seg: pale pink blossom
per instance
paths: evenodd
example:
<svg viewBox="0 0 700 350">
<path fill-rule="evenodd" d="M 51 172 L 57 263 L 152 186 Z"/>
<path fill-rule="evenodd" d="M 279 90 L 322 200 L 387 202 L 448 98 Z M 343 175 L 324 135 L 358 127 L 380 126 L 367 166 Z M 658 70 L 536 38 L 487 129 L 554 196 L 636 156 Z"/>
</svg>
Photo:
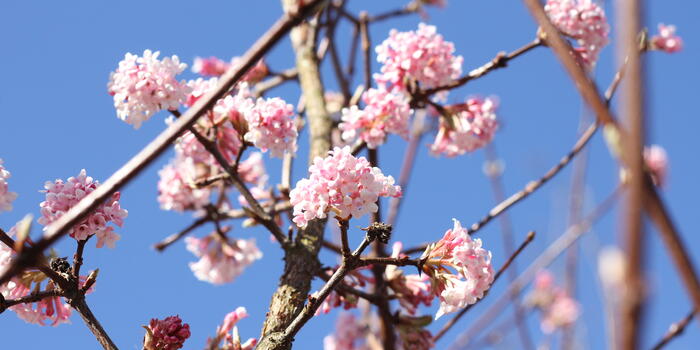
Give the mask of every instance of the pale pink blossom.
<svg viewBox="0 0 700 350">
<path fill-rule="evenodd" d="M 668 175 L 668 159 L 666 151 L 662 146 L 655 145 L 644 148 L 644 160 L 646 165 L 650 171 L 652 179 L 655 185 L 659 186 L 663 186 L 666 182 Z"/>
<path fill-rule="evenodd" d="M 272 157 L 282 158 L 285 152 L 294 154 L 297 149 L 297 129 L 293 118 L 294 114 L 294 109 L 292 105 L 279 98 L 269 98 L 267 99 L 259 98 L 253 107 L 244 114 L 246 120 L 248 125 L 248 131 L 244 137 L 245 140 L 252 143 L 264 152 L 269 150 Z"/>
<path fill-rule="evenodd" d="M 473 304 L 482 297 L 489 288 L 494 279 L 494 273 L 491 261 L 491 252 L 483 248 L 481 240 L 472 238 L 458 220 L 454 219 L 454 227 L 446 232 L 441 240 L 427 248 L 424 254 L 428 259 L 425 266 L 431 278 L 433 293 L 440 298 L 440 306 L 435 318 L 437 319 L 445 314 L 457 311 L 469 305 Z M 454 269 L 457 273 L 453 275 L 448 268 Z"/>
<path fill-rule="evenodd" d="M 675 34 L 676 30 L 676 27 L 672 25 L 665 25 L 661 22 L 658 26 L 659 34 L 653 36 L 651 39 L 652 48 L 654 49 L 661 50 L 667 53 L 673 53 L 677 52 L 681 50 L 683 46 L 683 42 L 681 37 Z"/>
<path fill-rule="evenodd" d="M 113 97 L 116 110 L 119 118 L 138 129 L 142 122 L 146 121 L 155 113 L 161 110 L 176 110 L 181 103 L 185 102 L 190 90 L 185 81 L 177 81 L 175 76 L 184 70 L 187 65 L 180 62 L 177 56 L 167 57 L 161 60 L 158 59 L 159 53 L 145 50 L 142 57 L 127 53 L 115 72 L 111 72 L 107 90 Z"/>
<path fill-rule="evenodd" d="M 245 182 L 252 184 L 256 184 L 263 183 L 267 182 L 268 176 L 266 172 L 265 165 L 262 158 L 262 154 L 259 152 L 252 152 L 246 160 L 240 162 L 238 166 L 238 173 L 241 179 Z"/>
<path fill-rule="evenodd" d="M 78 176 L 69 178 L 65 181 L 58 179 L 53 182 L 46 182 L 44 186 L 46 195 L 46 200 L 40 203 L 42 216 L 37 220 L 41 224 L 47 226 L 58 219 L 75 205 L 99 186 L 99 182 L 86 175 L 84 168 Z M 115 243 L 120 237 L 109 224 L 111 222 L 119 227 L 123 226 L 123 219 L 127 217 L 128 212 L 121 208 L 119 201 L 120 193 L 116 191 L 103 203 L 88 216 L 68 230 L 68 234 L 77 240 L 84 240 L 93 235 L 97 236 L 98 240 L 96 245 L 99 249 L 105 244 L 112 249 Z"/>
<path fill-rule="evenodd" d="M 534 285 L 534 289 L 528 297 L 528 303 L 532 306 L 538 308 L 541 312 L 541 322 L 540 324 L 542 331 L 548 334 L 553 332 L 560 328 L 572 325 L 577 319 L 580 313 L 580 307 L 576 301 L 568 295 L 567 291 L 554 284 L 554 278 L 549 271 L 544 270 L 537 273 Z"/>
<path fill-rule="evenodd" d="M 12 210 L 12 202 L 16 199 L 17 195 L 15 192 L 10 192 L 8 188 L 8 184 L 7 179 L 11 178 L 11 173 L 2 166 L 4 160 L 0 159 L 0 211 L 8 211 Z"/>
<path fill-rule="evenodd" d="M 429 281 L 429 277 L 426 273 L 421 275 L 415 274 L 405 274 L 400 268 L 395 265 L 387 265 L 385 269 L 385 279 L 389 288 L 392 290 L 397 297 L 400 305 L 409 315 L 415 315 L 418 307 L 422 304 L 430 307 L 434 298 Z M 391 258 L 400 258 L 405 255 L 401 254 L 402 242 L 395 242 L 392 248 Z"/>
<path fill-rule="evenodd" d="M 408 99 L 403 93 L 371 88 L 363 94 L 363 100 L 366 106 L 361 110 L 354 106 L 342 109 L 342 122 L 338 125 L 342 132 L 342 138 L 346 141 L 352 141 L 359 136 L 366 143 L 368 148 L 373 149 L 384 143 L 388 133 L 392 133 L 407 138 L 409 130 L 408 126 L 411 110 Z"/>
<path fill-rule="evenodd" d="M 224 121 L 215 126 L 206 126 L 206 130 L 201 127 L 195 127 L 200 134 L 212 140 L 212 137 L 219 151 L 230 164 L 235 160 L 242 145 L 239 134 L 230 122 Z M 178 157 L 190 158 L 196 163 L 202 163 L 206 165 L 213 165 L 220 169 L 219 164 L 210 152 L 200 143 L 192 132 L 187 131 L 175 142 L 175 148 Z"/>
<path fill-rule="evenodd" d="M 200 259 L 189 264 L 190 268 L 198 279 L 204 281 L 214 284 L 222 284 L 231 282 L 239 275 L 243 272 L 245 268 L 256 260 L 262 258 L 262 254 L 255 244 L 255 239 L 228 239 L 225 243 L 215 232 L 203 238 L 187 237 L 186 239 L 187 249 Z"/>
<path fill-rule="evenodd" d="M 298 181 L 295 188 L 290 192 L 290 201 L 294 208 L 294 223 L 301 228 L 305 227 L 309 220 L 326 217 L 329 210 L 335 211 L 337 217 L 345 219 L 352 217 L 358 218 L 369 213 L 376 212 L 378 208 L 376 203 L 380 197 L 401 197 L 401 188 L 394 185 L 394 180 L 392 176 L 385 177 L 379 168 L 374 167 L 363 157 L 357 158 L 352 155 L 349 147 L 340 148 L 336 147 L 326 158 L 316 157 L 309 169 L 310 177 Z"/>
<path fill-rule="evenodd" d="M 435 347 L 434 338 L 431 332 L 427 329 L 420 326 L 408 324 L 399 324 L 397 328 L 398 330 L 400 343 L 398 344 L 397 349 L 404 350 L 427 350 Z M 420 317 L 415 319 L 420 323 Z"/>
<path fill-rule="evenodd" d="M 241 63 L 241 57 L 234 57 L 230 63 L 213 56 L 207 58 L 195 57 L 192 70 L 195 73 L 205 76 L 219 76 L 223 74 L 231 67 Z M 242 81 L 254 83 L 260 81 L 269 73 L 268 68 L 263 59 L 261 59 L 245 74 L 241 80 Z"/>
<path fill-rule="evenodd" d="M 215 88 L 218 84 L 218 78 L 214 77 L 208 79 L 198 78 L 195 80 L 191 80 L 187 82 L 188 87 L 190 88 L 190 92 L 185 101 L 183 105 L 190 107 L 205 94 L 209 91 Z"/>
<path fill-rule="evenodd" d="M 498 105 L 497 101 L 493 98 L 470 98 L 464 103 L 446 107 L 445 110 L 447 116 L 440 116 L 440 127 L 437 135 L 433 143 L 430 147 L 431 153 L 435 155 L 443 154 L 448 157 L 452 157 L 476 150 L 483 147 L 492 140 L 498 127 L 496 112 Z M 449 117 L 449 121 L 445 119 Z"/>
<path fill-rule="evenodd" d="M 593 67 L 597 61 L 600 51 L 608 44 L 610 28 L 603 8 L 592 0 L 548 0 L 544 8 L 552 23 L 564 34 L 576 40 L 579 46 L 574 49 L 576 53 L 587 67 Z"/>
<path fill-rule="evenodd" d="M 421 88 L 427 89 L 445 85 L 458 78 L 462 73 L 461 65 L 463 60 L 462 56 L 454 56 L 454 44 L 444 40 L 442 36 L 438 34 L 435 26 L 420 23 L 417 31 L 400 32 L 396 30 L 391 31 L 388 38 L 383 43 L 376 47 L 377 59 L 382 64 L 381 73 L 375 74 L 374 77 L 378 84 L 384 86 L 389 90 L 396 88 L 404 90 L 415 83 L 419 83 Z"/>
<path fill-rule="evenodd" d="M 144 350 L 175 350 L 183 348 L 185 342 L 191 335 L 189 324 L 183 323 L 179 316 L 169 316 L 162 320 L 156 319 L 151 319 L 147 331 L 148 333 L 145 338 L 144 345 Z"/>
<path fill-rule="evenodd" d="M 206 188 L 195 188 L 194 181 L 198 178 L 197 174 L 198 170 L 196 165 L 192 158 L 180 157 L 176 157 L 168 164 L 158 172 L 160 178 L 158 184 L 158 201 L 162 209 L 167 210 L 174 210 L 180 212 L 187 210 L 198 210 L 208 204 L 211 193 L 210 189 Z"/>
<path fill-rule="evenodd" d="M 336 322 L 336 329 L 334 334 L 326 336 L 323 341 L 323 350 L 360 350 L 369 349 L 369 347 L 365 345 L 363 340 L 368 330 L 359 322 L 353 314 L 349 313 L 340 313 Z"/>
<path fill-rule="evenodd" d="M 257 344 L 257 339 L 253 338 L 248 339 L 245 343 L 241 343 L 239 333 L 236 324 L 242 319 L 248 317 L 248 313 L 244 307 L 238 307 L 237 309 L 227 314 L 221 326 L 217 326 L 216 335 L 213 339 L 208 337 L 207 342 L 207 349 L 220 349 L 219 344 L 223 341 L 222 350 L 252 350 Z"/>
<path fill-rule="evenodd" d="M 65 323 L 70 323 L 71 309 L 67 303 L 63 302 L 61 297 L 48 297 L 32 303 L 21 303 L 8 308 L 16 313 L 18 317 L 28 323 L 44 326 L 48 325 L 55 326 Z M 32 293 L 33 289 L 23 283 L 21 279 L 14 277 L 11 281 L 0 287 L 0 293 L 6 299 L 15 299 L 24 297 Z"/>
</svg>

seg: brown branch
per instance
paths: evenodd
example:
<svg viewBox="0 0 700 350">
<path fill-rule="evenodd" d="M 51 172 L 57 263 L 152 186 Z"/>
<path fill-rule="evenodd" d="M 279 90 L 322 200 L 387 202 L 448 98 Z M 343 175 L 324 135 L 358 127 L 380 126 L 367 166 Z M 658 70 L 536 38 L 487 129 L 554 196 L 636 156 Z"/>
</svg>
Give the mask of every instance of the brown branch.
<svg viewBox="0 0 700 350">
<path fill-rule="evenodd" d="M 291 68 L 277 74 L 272 77 L 260 82 L 256 84 L 253 90 L 253 95 L 258 97 L 263 95 L 267 91 L 280 85 L 288 81 L 293 80 L 298 78 L 298 72 L 296 68 Z"/>
<path fill-rule="evenodd" d="M 617 139 L 621 145 L 612 145 L 611 148 L 626 149 L 625 144 L 629 138 L 619 126 L 597 89 L 594 83 L 577 63 L 570 53 L 570 46 L 559 34 L 556 28 L 552 25 L 538 0 L 524 0 L 533 16 L 547 36 L 547 43 L 553 50 L 571 77 L 584 100 L 594 112 L 599 123 L 605 126 L 610 132 L 617 135 Z M 661 198 L 647 173 L 644 180 L 644 198 L 643 202 L 646 210 L 654 223 L 658 227 L 660 235 L 670 254 L 696 310 L 700 310 L 700 283 L 694 266 L 678 232 Z M 638 155 L 623 153 L 620 160 L 625 164 L 634 164 L 634 160 Z"/>
<path fill-rule="evenodd" d="M 471 71 L 466 75 L 456 80 L 449 84 L 429 89 L 423 92 L 422 95 L 429 96 L 437 92 L 454 89 L 463 85 L 473 80 L 480 78 L 494 70 L 506 67 L 509 62 L 514 59 L 534 49 L 543 45 L 540 39 L 535 39 L 535 40 L 507 54 L 504 52 L 499 52 L 492 60 L 481 66 Z"/>
<path fill-rule="evenodd" d="M 316 220 L 309 222 L 306 228 L 299 230 L 293 243 L 293 247 L 285 252 L 285 263 L 279 286 L 272 296 L 258 349 L 289 349 L 292 340 L 280 341 L 289 325 L 302 311 L 311 287 L 311 282 L 319 268 L 317 258 L 323 237 L 326 220 Z M 318 157 L 324 157 L 331 147 L 331 137 L 332 121 L 325 105 L 324 89 L 320 76 L 318 58 L 314 50 L 316 41 L 315 32 L 308 23 L 302 23 L 294 29 L 291 36 L 292 44 L 296 54 L 296 61 L 309 129 L 310 144 L 309 162 Z M 296 6 L 297 0 L 283 0 L 285 7 Z"/>
<path fill-rule="evenodd" d="M 389 11 L 388 12 L 376 15 L 368 19 L 368 22 L 373 23 L 382 21 L 397 17 L 408 15 L 415 13 L 420 9 L 420 5 L 418 1 L 413 1 L 403 8 Z"/>
<path fill-rule="evenodd" d="M 10 278 L 33 264 L 44 251 L 59 239 L 67 234 L 68 230 L 74 226 L 100 205 L 105 200 L 131 180 L 168 148 L 170 144 L 202 115 L 213 107 L 217 100 L 224 96 L 234 84 L 238 82 L 249 69 L 255 64 L 294 26 L 300 22 L 320 4 L 325 0 L 311 0 L 308 5 L 301 7 L 296 13 L 286 13 L 262 36 L 258 39 L 242 58 L 240 65 L 233 65 L 219 80 L 219 85 L 196 102 L 183 116 L 164 131 L 95 190 L 85 197 L 77 204 L 53 223 L 46 227 L 43 237 L 31 247 L 19 254 L 13 262 L 0 277 L 0 285 L 8 282 Z"/>
<path fill-rule="evenodd" d="M 60 290 L 55 289 L 53 290 L 43 291 L 29 294 L 20 298 L 5 300 L 0 293 L 0 313 L 4 312 L 6 309 L 16 305 L 28 303 L 32 303 L 40 301 L 46 298 L 63 296 Z"/>
<path fill-rule="evenodd" d="M 561 254 L 574 243 L 584 234 L 589 231 L 592 225 L 606 213 L 611 209 L 623 188 L 619 187 L 602 202 L 598 206 L 595 210 L 575 225 L 569 226 L 565 232 L 551 244 L 509 285 L 503 295 L 473 323 L 471 327 L 458 338 L 455 342 L 461 347 L 466 347 L 475 337 L 480 332 L 487 327 L 497 316 L 501 315 L 503 310 L 512 299 L 513 295 L 520 294 L 533 278 L 535 277 L 536 273 L 550 264 Z"/>
<path fill-rule="evenodd" d="M 88 236 L 87 239 L 77 241 L 77 245 L 76 252 L 74 255 L 74 259 L 72 273 L 73 277 L 76 278 L 76 283 L 79 283 L 80 270 L 82 266 L 83 262 L 83 258 L 84 248 L 87 241 L 93 236 Z"/>
<path fill-rule="evenodd" d="M 332 67 L 345 102 L 350 100 L 351 94 L 349 82 L 344 73 L 341 61 L 336 46 L 335 39 L 335 33 L 339 19 L 341 15 L 339 12 L 333 19 L 331 9 L 332 7 L 328 7 L 326 11 L 326 18 L 328 22 L 328 26 L 326 32 L 326 37 L 329 42 L 329 49 Z M 335 8 L 337 9 L 342 9 L 342 5 Z"/>
<path fill-rule="evenodd" d="M 670 325 L 667 332 L 651 350 L 659 350 L 666 346 L 672 340 L 679 336 L 684 332 L 687 325 L 692 321 L 695 310 L 691 310 L 684 318 Z"/>
<path fill-rule="evenodd" d="M 105 350 L 118 350 L 117 346 L 116 346 L 92 312 L 86 302 L 83 294 L 80 297 L 70 300 L 69 303 L 79 314 L 92 333 Z"/>
<path fill-rule="evenodd" d="M 371 70 L 371 42 L 369 34 L 369 27 L 368 29 L 369 18 L 367 12 L 360 12 L 360 23 L 359 25 L 361 37 L 361 45 L 363 54 L 364 68 L 364 80 L 365 90 L 368 90 L 371 86 L 372 77 Z"/>
<path fill-rule="evenodd" d="M 517 256 L 535 239 L 535 232 L 531 230 L 516 251 L 515 250 L 496 273 L 494 277 L 494 280 L 488 290 L 485 291 L 481 299 L 480 299 L 459 311 L 455 316 L 446 323 L 444 325 L 440 331 L 432 338 L 436 342 L 443 337 L 446 333 L 450 329 L 475 305 L 485 298 L 495 283 L 505 271 L 514 261 Z"/>
<path fill-rule="evenodd" d="M 618 23 L 621 23 L 620 42 L 620 58 L 626 62 L 627 76 L 623 83 L 621 102 L 622 112 L 628 132 L 623 148 L 627 164 L 626 203 L 623 216 L 625 232 L 623 238 L 627 258 L 626 281 L 620 305 L 620 349 L 632 350 L 640 348 L 641 338 L 640 330 L 643 319 L 645 293 L 644 274 L 644 245 L 645 241 L 644 226 L 644 183 L 645 179 L 643 154 L 644 144 L 644 116 L 643 67 L 638 46 L 637 34 L 641 28 L 640 18 L 641 6 L 638 0 L 629 0 L 618 3 Z"/>
</svg>

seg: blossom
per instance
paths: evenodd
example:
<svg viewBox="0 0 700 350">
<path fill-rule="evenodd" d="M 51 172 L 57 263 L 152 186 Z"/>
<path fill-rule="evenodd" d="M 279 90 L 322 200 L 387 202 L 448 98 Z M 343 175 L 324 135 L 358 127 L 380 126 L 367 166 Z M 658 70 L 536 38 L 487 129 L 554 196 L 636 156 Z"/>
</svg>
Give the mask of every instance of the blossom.
<svg viewBox="0 0 700 350">
<path fill-rule="evenodd" d="M 207 349 L 219 349 L 218 345 L 223 339 L 224 343 L 222 349 L 229 350 L 252 350 L 257 344 L 257 339 L 253 338 L 248 339 L 245 343 L 241 344 L 237 326 L 235 326 L 237 322 L 246 317 L 248 317 L 248 313 L 244 307 L 239 307 L 227 314 L 224 319 L 222 325 L 217 326 L 216 334 L 215 338 L 207 338 Z"/>
<path fill-rule="evenodd" d="M 186 239 L 187 249 L 200 259 L 189 264 L 190 268 L 199 280 L 209 282 L 215 284 L 223 284 L 233 281 L 237 276 L 241 274 L 246 267 L 256 260 L 262 258 L 262 254 L 256 246 L 255 239 L 228 239 L 224 242 L 215 232 L 203 238 L 187 237 Z"/>
<path fill-rule="evenodd" d="M 472 239 L 467 230 L 463 228 L 458 220 L 454 219 L 454 227 L 446 232 L 441 240 L 427 248 L 424 254 L 428 259 L 426 265 L 429 270 L 425 271 L 430 275 L 434 293 L 440 300 L 440 307 L 434 319 L 438 319 L 442 315 L 456 311 L 474 303 L 483 296 L 490 286 L 494 279 L 494 273 L 491 261 L 491 252 L 483 248 L 481 239 Z M 450 273 L 446 266 L 456 270 L 457 274 Z"/>
<path fill-rule="evenodd" d="M 381 89 L 376 89 L 372 88 L 363 93 L 363 100 L 366 104 L 365 108 L 361 110 L 354 106 L 342 109 L 342 121 L 339 125 L 340 130 L 343 130 L 342 137 L 345 141 L 352 141 L 358 136 L 367 143 L 368 148 L 375 148 L 384 142 L 388 133 L 392 133 L 400 135 L 405 138 L 408 136 L 408 127 L 409 117 L 412 111 L 410 108 L 408 99 L 404 94 L 396 92 L 391 92 Z"/>
<path fill-rule="evenodd" d="M 44 326 L 48 325 L 55 326 L 65 323 L 70 323 L 71 309 L 65 302 L 61 301 L 61 297 L 56 296 L 42 299 L 36 302 L 30 303 L 21 303 L 8 308 L 16 313 L 19 318 L 30 324 L 35 324 Z M 16 299 L 24 297 L 32 293 L 31 285 L 27 284 L 19 278 L 14 278 L 0 288 L 0 293 L 6 299 Z"/>
<path fill-rule="evenodd" d="M 353 314 L 349 313 L 340 313 L 336 322 L 336 329 L 334 334 L 324 337 L 323 344 L 323 350 L 356 350 L 367 349 L 368 347 L 362 345 L 363 340 L 362 340 L 367 332 L 366 328 L 357 320 Z"/>
<path fill-rule="evenodd" d="M 162 209 L 167 210 L 173 210 L 181 212 L 185 210 L 196 210 L 205 206 L 209 201 L 211 191 L 207 188 L 197 188 L 192 184 L 197 177 L 197 168 L 192 158 L 181 157 L 177 157 L 158 172 L 160 178 L 158 184 L 158 201 Z"/>
<path fill-rule="evenodd" d="M 297 130 L 293 119 L 294 113 L 294 109 L 292 105 L 279 98 L 269 98 L 267 99 L 259 98 L 253 107 L 244 114 L 249 130 L 244 136 L 245 140 L 252 143 L 264 152 L 270 150 L 271 156 L 275 157 L 282 158 L 285 152 L 295 153 L 297 149 L 296 138 L 297 140 Z"/>
<path fill-rule="evenodd" d="M 219 76 L 225 73 L 230 67 L 241 64 L 241 57 L 234 57 L 230 63 L 213 56 L 207 58 L 195 57 L 192 70 L 195 73 L 205 76 Z M 242 81 L 254 83 L 263 79 L 269 72 L 268 68 L 265 62 L 262 59 L 257 62 L 255 66 L 251 67 L 241 80 Z"/>
<path fill-rule="evenodd" d="M 667 53 L 673 53 L 677 52 L 681 50 L 683 46 L 683 42 L 680 36 L 676 35 L 676 27 L 672 25 L 665 25 L 661 22 L 658 26 L 659 34 L 653 36 L 650 41 L 653 49 L 661 50 Z"/>
<path fill-rule="evenodd" d="M 15 192 L 10 192 L 8 188 L 8 184 L 7 179 L 11 178 L 11 173 L 2 166 L 4 160 L 0 159 L 0 211 L 8 211 L 12 210 L 12 202 L 16 199 L 17 195 Z"/>
<path fill-rule="evenodd" d="M 206 137 L 210 134 L 214 137 L 214 143 L 221 154 L 230 163 L 234 161 L 240 150 L 242 143 L 239 134 L 229 121 L 224 121 L 215 127 L 211 125 L 204 126 L 205 130 L 200 130 L 203 128 L 196 128 L 200 134 Z M 201 163 L 207 165 L 213 165 L 219 168 L 220 166 L 214 157 L 197 138 L 192 132 L 187 131 L 175 142 L 175 149 L 179 157 L 190 158 L 196 163 Z"/>
<path fill-rule="evenodd" d="M 316 157 L 309 169 L 309 178 L 305 178 L 297 182 L 296 186 L 290 193 L 290 203 L 294 206 L 293 221 L 299 227 L 306 227 L 308 221 L 317 218 L 325 218 L 328 211 L 333 210 L 339 218 L 347 219 L 351 216 L 357 218 L 368 213 L 376 212 L 378 208 L 376 203 L 379 197 L 401 197 L 401 188 L 394 185 L 394 177 L 384 175 L 379 168 L 371 166 L 365 157 L 356 158 L 351 154 L 350 147 L 341 148 L 335 147 L 326 158 Z"/>
<path fill-rule="evenodd" d="M 542 314 L 540 326 L 543 332 L 549 334 L 560 328 L 572 325 L 578 317 L 580 313 L 580 308 L 577 302 L 569 296 L 567 292 L 563 289 L 554 284 L 554 279 L 552 275 L 549 271 L 545 270 L 538 272 L 535 281 L 535 288 L 528 297 L 528 303 L 533 306 L 539 308 Z"/>
<path fill-rule="evenodd" d="M 383 85 L 390 90 L 394 88 L 405 89 L 413 83 L 419 83 L 422 88 L 433 88 L 445 85 L 458 78 L 462 74 L 461 65 L 463 60 L 462 56 L 454 56 L 454 44 L 444 40 L 442 36 L 438 34 L 435 26 L 420 23 L 417 31 L 400 32 L 396 30 L 391 31 L 387 40 L 375 48 L 378 62 L 382 63 L 381 73 L 375 74 L 374 78 L 378 84 Z"/>
<path fill-rule="evenodd" d="M 169 316 L 162 320 L 152 318 L 147 328 L 147 334 L 145 338 L 144 345 L 144 350 L 174 350 L 182 348 L 185 342 L 191 335 L 189 324 L 183 323 L 179 316 Z"/>
<path fill-rule="evenodd" d="M 465 103 L 446 107 L 447 116 L 442 116 L 438 133 L 433 143 L 430 147 L 431 153 L 435 155 L 439 154 L 443 154 L 448 157 L 452 157 L 476 150 L 483 147 L 492 140 L 498 127 L 498 123 L 496 119 L 496 109 L 498 105 L 497 101 L 493 98 L 469 98 Z"/>
<path fill-rule="evenodd" d="M 592 0 L 548 0 L 544 8 L 551 21 L 562 33 L 575 39 L 580 47 L 574 49 L 579 58 L 589 67 L 594 66 L 598 58 L 600 52 L 609 42 L 608 38 L 610 30 L 603 8 Z"/>
<path fill-rule="evenodd" d="M 190 107 L 205 94 L 209 91 L 215 88 L 218 84 L 218 78 L 214 77 L 209 79 L 198 78 L 195 80 L 191 80 L 187 82 L 187 86 L 190 88 L 190 92 L 185 100 L 184 105 Z"/>
<path fill-rule="evenodd" d="M 404 274 L 402 270 L 395 265 L 388 265 L 385 269 L 385 279 L 389 288 L 393 290 L 398 299 L 400 306 L 410 315 L 415 315 L 419 304 L 430 306 L 434 297 L 431 288 L 427 274 L 418 275 L 416 274 Z M 402 246 L 402 242 L 395 242 L 392 248 L 392 258 L 399 258 L 403 256 L 400 253 Z"/>
<path fill-rule="evenodd" d="M 648 169 L 650 170 L 652 179 L 655 185 L 660 186 L 664 185 L 668 176 L 668 159 L 667 154 L 663 147 L 655 145 L 644 148 L 644 161 Z"/>
<path fill-rule="evenodd" d="M 119 118 L 138 129 L 142 122 L 146 121 L 155 113 L 164 109 L 173 110 L 178 108 L 181 103 L 185 102 L 190 89 L 184 81 L 177 82 L 175 76 L 183 71 L 187 65 L 180 62 L 176 55 L 159 60 L 159 52 L 145 50 L 142 57 L 128 53 L 119 64 L 117 70 L 111 73 L 108 85 L 108 93 L 114 97 L 114 104 Z"/>
<path fill-rule="evenodd" d="M 253 184 L 265 183 L 268 178 L 262 156 L 261 152 L 254 152 L 245 160 L 240 162 L 238 166 L 238 173 L 241 179 L 245 182 Z"/>
<path fill-rule="evenodd" d="M 86 196 L 99 187 L 99 182 L 86 175 L 84 168 L 77 177 L 70 177 L 65 181 L 58 179 L 53 182 L 47 181 L 44 186 L 46 195 L 46 200 L 40 203 L 42 217 L 38 218 L 39 223 L 46 226 L 57 220 Z M 96 246 L 100 248 L 105 244 L 112 249 L 115 243 L 120 237 L 108 223 L 112 222 L 120 228 L 123 224 L 123 219 L 127 217 L 128 212 L 120 207 L 120 192 L 115 192 L 103 203 L 96 208 L 92 213 L 68 230 L 69 235 L 79 241 L 87 239 L 89 236 L 96 235 L 98 239 Z"/>
</svg>

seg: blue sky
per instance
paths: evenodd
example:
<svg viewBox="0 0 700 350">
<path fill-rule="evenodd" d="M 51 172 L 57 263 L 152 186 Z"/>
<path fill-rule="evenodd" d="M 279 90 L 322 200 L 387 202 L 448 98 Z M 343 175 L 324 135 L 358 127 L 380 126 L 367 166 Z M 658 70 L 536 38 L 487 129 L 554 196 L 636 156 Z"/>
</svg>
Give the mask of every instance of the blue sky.
<svg viewBox="0 0 700 350">
<path fill-rule="evenodd" d="M 138 1 L 105 2 L 101 1 L 47 2 L 27 1 L 0 3 L 0 75 L 5 83 L 0 86 L 0 156 L 12 174 L 10 188 L 19 194 L 14 211 L 0 214 L 0 227 L 7 229 L 29 212 L 37 215 L 44 181 L 76 175 L 84 167 L 95 179 L 104 180 L 163 129 L 165 114 L 156 115 L 138 131 L 118 120 L 106 89 L 108 76 L 126 52 L 141 53 L 145 49 L 160 50 L 163 55 L 177 55 L 190 65 L 194 56 L 218 56 L 225 59 L 241 54 L 281 13 L 279 2 L 209 1 L 192 2 Z M 282 268 L 281 253 L 261 228 L 243 229 L 233 222 L 235 237 L 255 237 L 265 255 L 231 284 L 216 287 L 196 280 L 186 264 L 195 259 L 180 242 L 161 254 L 150 248 L 153 243 L 187 225 L 193 219 L 188 215 L 161 211 L 156 200 L 157 172 L 173 154 L 161 157 L 123 190 L 121 205 L 130 211 L 116 249 L 95 249 L 92 243 L 86 253 L 86 269 L 101 268 L 96 290 L 87 301 L 121 349 L 140 349 L 142 328 L 150 318 L 178 314 L 193 327 L 186 349 L 201 348 L 228 311 L 244 305 L 252 316 L 239 323 L 242 337 L 258 336 L 265 312 Z M 501 125 L 494 144 L 506 165 L 504 179 L 507 195 L 514 192 L 549 169 L 574 143 L 580 116 L 588 114 L 572 85 L 551 52 L 542 47 L 512 62 L 509 66 L 450 93 L 451 103 L 472 95 L 499 96 Z M 647 57 L 648 141 L 665 146 L 671 161 L 670 180 L 662 193 L 697 264 L 700 240 L 697 221 L 700 168 L 697 161 L 700 140 L 696 136 L 700 121 L 695 117 L 700 55 L 697 22 L 698 3 L 683 1 L 648 2 L 646 17 L 653 33 L 658 22 L 676 24 L 686 46 L 679 54 L 650 53 Z M 426 139 L 421 145 L 412 182 L 393 238 L 409 245 L 439 239 L 455 217 L 467 225 L 479 219 L 494 205 L 488 181 L 482 173 L 483 151 L 450 159 L 428 156 Z M 520 1 L 451 1 L 446 10 L 431 10 L 429 19 L 464 58 L 463 71 L 467 72 L 491 59 L 497 52 L 513 50 L 532 40 L 536 27 Z M 682 318 L 691 307 L 687 296 L 654 228 L 649 224 L 646 263 L 649 297 L 643 336 L 645 348 L 661 337 L 670 323 Z M 509 211 L 518 241 L 531 229 L 539 235 L 518 260 L 520 270 L 542 252 L 566 227 L 571 171 L 566 169 L 540 191 Z M 616 242 L 620 231 L 619 210 L 612 210 L 581 241 L 579 293 L 584 312 L 576 330 L 583 348 L 606 348 L 597 267 L 597 253 L 601 247 Z M 93 349 L 98 345 L 77 315 L 70 324 L 54 328 L 27 325 L 9 311 L 0 316 L 4 347 L 33 349 L 56 348 Z M 616 187 L 618 168 L 598 134 L 589 145 L 586 208 L 591 209 Z M 336 314 L 315 317 L 297 336 L 297 349 L 320 349 L 323 336 L 331 332 Z M 393 137 L 379 152 L 383 173 L 398 176 L 406 141 Z M 472 310 L 436 348 L 444 348 L 500 295 L 506 284 L 504 278 L 486 300 Z M 375 45 L 386 37 L 390 29 L 413 30 L 421 18 L 412 16 L 372 26 L 371 37 Z M 504 261 L 499 225 L 492 223 L 478 234 L 492 251 L 496 267 Z M 276 72 L 292 66 L 294 57 L 287 38 L 266 59 Z M 612 45 L 605 49 L 595 73 L 601 87 L 607 86 L 616 68 Z M 363 8 L 374 14 L 401 6 L 404 2 L 353 0 L 349 7 L 353 12 Z M 684 349 L 700 341 L 697 325 L 690 325 L 687 332 L 667 348 Z M 270 94 L 296 104 L 300 90 L 290 83 Z M 306 139 L 301 139 L 299 156 L 294 171 L 294 182 L 305 174 Z M 66 238 L 55 247 L 61 256 L 73 255 L 75 242 Z M 279 179 L 280 160 L 265 157 L 272 182 Z M 341 51 L 347 51 L 350 26 L 339 29 Z M 534 314 L 527 324 L 536 340 L 543 340 Z M 327 88 L 334 89 L 333 73 L 326 63 L 323 73 Z M 563 258 L 551 266 L 557 277 L 563 276 Z M 515 332 L 511 332 L 504 344 L 516 346 Z M 324 262 L 332 265 L 334 257 L 323 253 Z M 210 226 L 193 233 L 199 236 L 209 233 Z M 361 232 L 356 230 L 352 242 L 359 242 Z M 195 78 L 189 70 L 182 77 Z"/>
</svg>

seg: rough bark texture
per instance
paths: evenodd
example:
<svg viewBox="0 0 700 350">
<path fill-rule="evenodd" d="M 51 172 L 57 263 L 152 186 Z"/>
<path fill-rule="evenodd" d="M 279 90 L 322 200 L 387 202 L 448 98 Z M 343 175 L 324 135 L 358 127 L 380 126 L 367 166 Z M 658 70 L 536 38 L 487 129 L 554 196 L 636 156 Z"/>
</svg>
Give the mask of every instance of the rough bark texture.
<svg viewBox="0 0 700 350">
<path fill-rule="evenodd" d="M 314 220 L 308 224 L 307 228 L 299 231 L 292 247 L 286 250 L 284 271 L 281 277 L 279 286 L 272 298 L 266 320 L 262 330 L 262 340 L 256 349 L 290 349 L 292 344 L 279 342 L 279 337 L 284 330 L 302 309 L 309 295 L 312 279 L 320 266 L 317 257 L 321 246 L 326 220 Z M 317 156 L 324 157 L 332 145 L 330 137 L 332 123 L 325 106 L 324 91 L 318 68 L 319 64 L 315 51 L 315 43 L 314 30 L 307 22 L 295 27 L 291 34 L 293 45 L 296 52 L 296 63 L 305 104 L 305 110 L 308 121 L 310 136 L 310 146 L 309 163 Z M 296 1 L 285 1 L 285 5 L 289 6 Z"/>
</svg>

